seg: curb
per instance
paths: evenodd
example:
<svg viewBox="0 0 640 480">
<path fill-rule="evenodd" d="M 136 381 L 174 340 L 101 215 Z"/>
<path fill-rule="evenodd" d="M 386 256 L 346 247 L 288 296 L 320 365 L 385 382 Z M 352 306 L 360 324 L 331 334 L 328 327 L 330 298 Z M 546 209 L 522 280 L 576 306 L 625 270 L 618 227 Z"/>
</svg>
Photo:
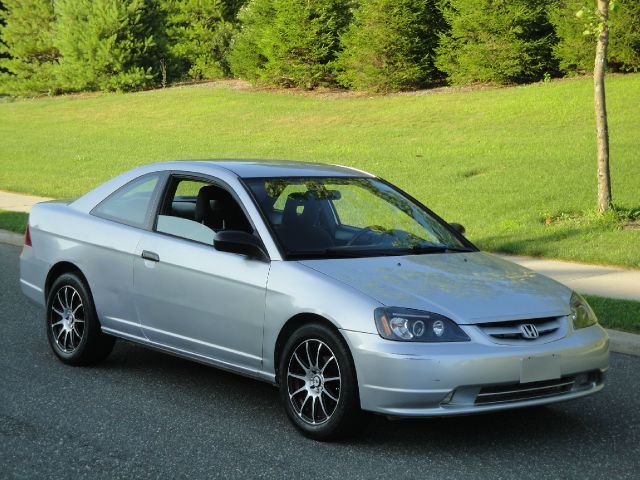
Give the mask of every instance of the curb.
<svg viewBox="0 0 640 480">
<path fill-rule="evenodd" d="M 640 335 L 621 331 L 606 329 L 610 339 L 610 349 L 614 352 L 637 356 L 640 356 Z"/>
<path fill-rule="evenodd" d="M 610 339 L 610 348 L 612 352 L 625 354 L 629 355 L 640 356 L 640 335 L 614 330 L 606 329 Z M 24 235 L 0 229 L 0 243 L 10 244 L 16 246 L 23 246 L 24 242 Z"/>
<path fill-rule="evenodd" d="M 24 242 L 24 235 L 5 230 L 0 229 L 0 243 L 10 244 L 16 246 L 23 246 Z"/>
</svg>

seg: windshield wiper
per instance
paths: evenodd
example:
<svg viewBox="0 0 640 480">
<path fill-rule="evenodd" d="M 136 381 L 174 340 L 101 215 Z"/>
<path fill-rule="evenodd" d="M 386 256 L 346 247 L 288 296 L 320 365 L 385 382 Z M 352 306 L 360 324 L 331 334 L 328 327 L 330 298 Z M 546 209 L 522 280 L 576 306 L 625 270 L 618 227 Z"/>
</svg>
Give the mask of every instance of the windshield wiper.
<svg viewBox="0 0 640 480">
<path fill-rule="evenodd" d="M 407 254 L 405 250 L 389 249 L 350 249 L 342 247 L 331 247 L 327 249 L 303 251 L 286 251 L 287 256 L 295 258 L 356 258 L 378 256 L 395 256 Z"/>
<path fill-rule="evenodd" d="M 443 245 L 416 245 L 406 248 L 386 248 L 382 249 L 368 248 L 363 249 L 344 247 L 331 247 L 326 249 L 299 251 L 287 251 L 286 256 L 298 259 L 329 258 L 357 258 L 383 256 L 400 256 L 410 254 L 445 253 L 450 252 L 471 252 L 474 250 L 463 247 L 455 247 Z"/>
<path fill-rule="evenodd" d="M 472 252 L 473 250 L 469 248 L 463 247 L 457 247 L 445 245 L 415 245 L 408 248 L 408 251 L 413 254 L 432 253 L 462 252 Z"/>
</svg>

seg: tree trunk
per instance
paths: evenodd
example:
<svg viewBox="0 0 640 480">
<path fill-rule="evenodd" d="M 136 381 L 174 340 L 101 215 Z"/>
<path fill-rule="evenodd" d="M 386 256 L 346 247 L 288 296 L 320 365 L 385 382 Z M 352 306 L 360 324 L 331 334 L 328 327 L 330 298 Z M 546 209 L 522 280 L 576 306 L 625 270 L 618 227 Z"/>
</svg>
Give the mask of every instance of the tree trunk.
<svg viewBox="0 0 640 480">
<path fill-rule="evenodd" d="M 601 29 L 598 35 L 596 51 L 594 74 L 594 100 L 596 124 L 598 172 L 598 210 L 601 214 L 612 207 L 609 159 L 609 140 L 605 93 L 605 77 L 607 61 L 607 53 L 609 32 L 608 27 L 608 20 L 609 0 L 598 0 L 598 8 L 600 15 L 600 21 Z"/>
</svg>

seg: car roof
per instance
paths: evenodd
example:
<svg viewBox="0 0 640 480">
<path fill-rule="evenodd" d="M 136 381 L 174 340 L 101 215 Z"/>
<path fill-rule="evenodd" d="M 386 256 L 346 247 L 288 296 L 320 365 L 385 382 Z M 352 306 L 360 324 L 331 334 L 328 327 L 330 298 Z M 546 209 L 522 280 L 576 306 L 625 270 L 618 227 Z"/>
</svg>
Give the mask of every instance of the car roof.
<svg viewBox="0 0 640 480">
<path fill-rule="evenodd" d="M 188 160 L 176 162 L 168 162 L 172 166 L 181 165 L 185 170 L 192 169 L 205 172 L 210 166 L 212 171 L 222 168 L 229 171 L 241 178 L 286 177 L 321 177 L 325 176 L 342 177 L 373 177 L 373 175 L 353 168 L 328 164 L 292 161 L 274 160 L 240 159 L 217 159 L 213 160 Z"/>
</svg>

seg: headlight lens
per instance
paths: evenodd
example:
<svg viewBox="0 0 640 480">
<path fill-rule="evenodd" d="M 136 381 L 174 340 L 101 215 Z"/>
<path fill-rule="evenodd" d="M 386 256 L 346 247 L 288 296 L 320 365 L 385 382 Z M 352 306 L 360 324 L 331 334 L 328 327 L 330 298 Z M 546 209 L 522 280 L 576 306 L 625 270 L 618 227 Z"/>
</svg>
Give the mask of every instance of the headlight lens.
<svg viewBox="0 0 640 480">
<path fill-rule="evenodd" d="M 382 307 L 376 309 L 374 313 L 377 330 L 382 338 L 391 340 L 413 342 L 451 342 L 470 341 L 469 337 L 451 320 L 439 314 L 410 309 L 393 307 Z"/>
<path fill-rule="evenodd" d="M 591 326 L 597 324 L 597 317 L 585 299 L 575 291 L 572 295 L 570 302 L 571 312 L 571 316 L 575 329 L 579 329 Z"/>
</svg>

